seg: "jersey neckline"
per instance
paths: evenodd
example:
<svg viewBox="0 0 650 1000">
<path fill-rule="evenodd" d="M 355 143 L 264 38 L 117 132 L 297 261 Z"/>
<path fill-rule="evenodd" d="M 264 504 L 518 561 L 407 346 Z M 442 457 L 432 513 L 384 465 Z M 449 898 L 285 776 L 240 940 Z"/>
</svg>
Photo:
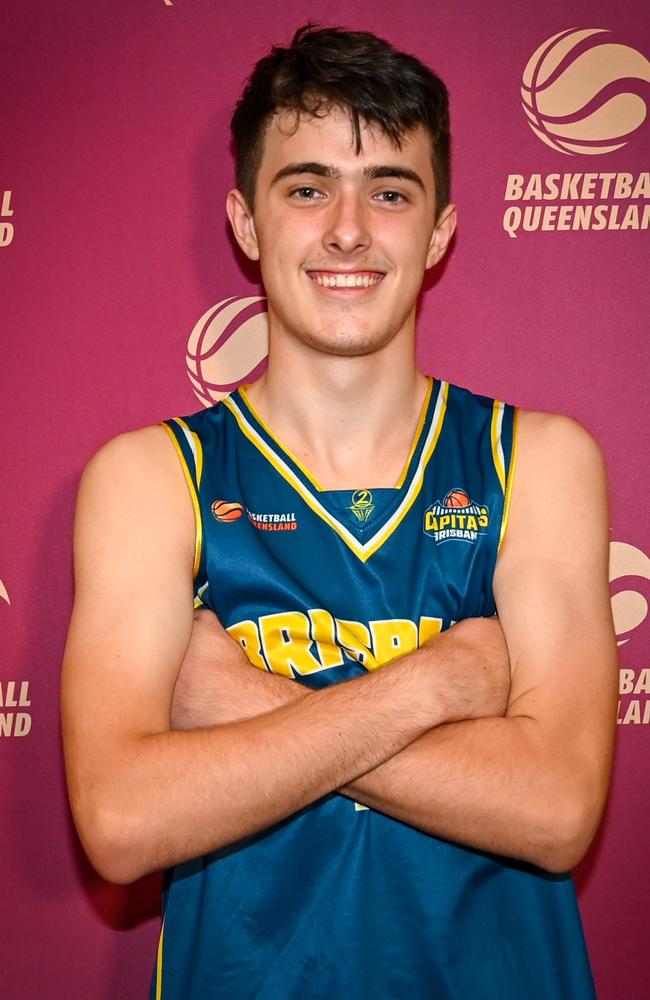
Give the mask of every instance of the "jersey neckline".
<svg viewBox="0 0 650 1000">
<path fill-rule="evenodd" d="M 321 484 L 316 477 L 279 438 L 260 414 L 250 399 L 247 391 L 247 385 L 242 385 L 233 394 L 240 398 L 257 427 L 263 431 L 265 436 L 275 444 L 278 454 L 291 464 L 313 487 L 318 493 L 343 494 L 354 491 L 349 490 L 329 489 Z M 376 491 L 383 490 L 392 491 L 401 489 L 408 477 L 415 453 L 422 436 L 422 431 L 428 414 L 436 380 L 430 376 L 426 376 L 427 386 L 420 410 L 416 427 L 408 454 L 396 484 L 390 487 L 369 487 Z"/>
<path fill-rule="evenodd" d="M 237 422 L 241 431 L 273 467 L 301 497 L 315 513 L 333 529 L 364 563 L 391 536 L 414 502 L 421 489 L 425 470 L 438 442 L 446 410 L 448 383 L 429 377 L 429 384 L 408 458 L 397 485 L 382 489 L 385 494 L 393 493 L 392 502 L 385 505 L 373 524 L 346 525 L 340 518 L 340 497 L 356 491 L 325 491 L 315 478 L 272 432 L 252 406 L 244 390 L 240 388 L 221 401 Z"/>
</svg>

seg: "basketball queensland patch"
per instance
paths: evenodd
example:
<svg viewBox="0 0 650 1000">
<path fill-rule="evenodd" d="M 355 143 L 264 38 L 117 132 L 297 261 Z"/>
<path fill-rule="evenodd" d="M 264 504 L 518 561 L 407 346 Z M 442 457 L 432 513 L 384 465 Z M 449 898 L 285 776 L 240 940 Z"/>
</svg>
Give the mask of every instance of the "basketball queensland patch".
<svg viewBox="0 0 650 1000">
<path fill-rule="evenodd" d="M 258 530 L 263 531 L 294 531 L 298 529 L 298 524 L 295 512 L 255 513 L 247 508 L 248 521 Z"/>
<path fill-rule="evenodd" d="M 228 523 L 239 519 L 242 515 L 244 511 L 244 507 L 240 502 L 228 501 L 221 499 L 216 499 L 211 506 L 212 513 L 216 520 L 222 523 Z"/>
<path fill-rule="evenodd" d="M 489 510 L 487 506 L 474 502 L 463 488 L 454 488 L 447 493 L 443 499 L 435 502 L 428 507 L 424 515 L 423 527 L 424 533 L 434 538 L 437 544 L 453 540 L 474 543 L 480 535 L 485 533 L 489 525 Z"/>
</svg>

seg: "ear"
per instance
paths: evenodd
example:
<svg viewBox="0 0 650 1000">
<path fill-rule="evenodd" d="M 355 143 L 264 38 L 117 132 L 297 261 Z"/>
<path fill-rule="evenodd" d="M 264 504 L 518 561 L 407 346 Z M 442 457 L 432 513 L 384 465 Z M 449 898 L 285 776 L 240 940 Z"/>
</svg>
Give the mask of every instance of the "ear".
<svg viewBox="0 0 650 1000">
<path fill-rule="evenodd" d="M 445 253 L 456 227 L 457 217 L 457 210 L 455 204 L 449 204 L 440 215 L 436 223 L 432 236 L 427 255 L 426 268 L 429 269 L 440 261 Z"/>
<path fill-rule="evenodd" d="M 250 260 L 259 260 L 259 247 L 252 213 L 242 193 L 237 189 L 233 189 L 228 193 L 226 207 L 228 217 L 235 237 L 240 247 Z"/>
</svg>

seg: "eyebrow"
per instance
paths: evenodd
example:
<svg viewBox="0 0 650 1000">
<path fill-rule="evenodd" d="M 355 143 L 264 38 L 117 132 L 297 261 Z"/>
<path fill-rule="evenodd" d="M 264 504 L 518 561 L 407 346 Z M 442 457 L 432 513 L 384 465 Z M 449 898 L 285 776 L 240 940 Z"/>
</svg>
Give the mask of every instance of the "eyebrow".
<svg viewBox="0 0 650 1000">
<path fill-rule="evenodd" d="M 341 171 L 335 167 L 316 162 L 297 162 L 288 164 L 277 172 L 272 179 L 272 185 L 287 177 L 298 176 L 306 174 L 336 179 L 341 179 Z M 405 167 L 395 165 L 367 166 L 363 172 L 365 178 L 370 180 L 388 178 L 413 182 L 424 191 L 425 187 L 421 177 L 414 171 Z"/>
</svg>

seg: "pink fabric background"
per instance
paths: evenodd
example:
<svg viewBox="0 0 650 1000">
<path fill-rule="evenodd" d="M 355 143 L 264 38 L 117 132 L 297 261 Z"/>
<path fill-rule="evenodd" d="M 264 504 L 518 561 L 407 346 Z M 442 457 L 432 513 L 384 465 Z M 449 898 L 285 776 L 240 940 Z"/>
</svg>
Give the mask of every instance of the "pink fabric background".
<svg viewBox="0 0 650 1000">
<path fill-rule="evenodd" d="M 86 460 L 105 440 L 127 429 L 200 408 L 184 370 L 187 339 L 198 318 L 219 300 L 260 293 L 255 274 L 234 255 L 222 207 L 233 175 L 227 128 L 233 104 L 254 60 L 308 19 L 375 31 L 430 63 L 450 87 L 454 125 L 454 198 L 460 206 L 460 230 L 449 258 L 423 293 L 419 322 L 421 364 L 430 372 L 529 408 L 564 411 L 583 421 L 602 443 L 611 475 L 612 539 L 638 548 L 640 569 L 612 586 L 637 593 L 641 614 L 650 589 L 641 554 L 648 553 L 648 231 L 530 232 L 509 239 L 502 225 L 507 174 L 641 171 L 650 167 L 650 124 L 640 126 L 622 149 L 601 156 L 565 155 L 543 144 L 527 126 L 518 93 L 524 66 L 542 41 L 567 28 L 608 28 L 611 40 L 650 56 L 650 18 L 645 0 L 483 4 L 477 0 L 342 3 L 211 0 L 65 0 L 4 0 L 0 14 L 3 78 L 0 94 L 0 201 L 9 190 L 13 242 L 0 247 L 3 475 L 0 509 L 0 681 L 7 702 L 9 681 L 28 682 L 29 706 L 0 708 L 30 715 L 29 734 L 0 737 L 1 988 L 8 1000 L 45 996 L 79 1000 L 135 1000 L 146 995 L 158 929 L 158 878 L 123 889 L 106 885 L 91 870 L 73 833 L 65 797 L 58 722 L 59 667 L 72 595 L 71 530 L 76 484 Z M 621 724 L 613 790 L 603 830 L 576 876 L 600 997 L 612 1000 L 646 995 L 649 725 Z M 650 658 L 650 626 L 647 620 L 626 633 L 620 659 L 641 687 Z M 634 79 L 622 87 L 650 102 L 649 84 Z M 642 714 L 649 692 L 622 697 L 622 714 L 636 697 Z M 557 497 L 557 517 L 580 517 Z"/>
</svg>

